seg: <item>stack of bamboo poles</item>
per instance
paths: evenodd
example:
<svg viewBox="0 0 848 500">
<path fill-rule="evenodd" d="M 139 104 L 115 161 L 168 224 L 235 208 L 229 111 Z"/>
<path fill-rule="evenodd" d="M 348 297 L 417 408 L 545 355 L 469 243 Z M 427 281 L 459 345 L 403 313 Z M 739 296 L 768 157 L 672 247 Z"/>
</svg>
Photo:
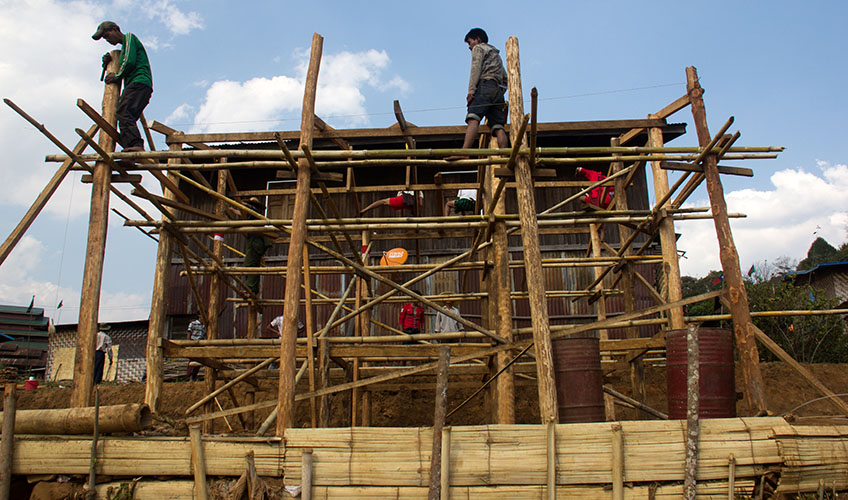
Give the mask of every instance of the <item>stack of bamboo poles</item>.
<svg viewBox="0 0 848 500">
<path fill-rule="evenodd" d="M 556 425 L 551 440 L 544 425 L 503 425 L 456 427 L 446 430 L 442 459 L 446 496 L 451 499 L 486 499 L 491 498 L 548 499 L 548 473 L 554 473 L 557 497 L 573 499 L 680 499 L 684 485 L 685 421 L 629 421 L 619 422 Z M 311 499 L 336 499 L 427 498 L 433 434 L 431 428 L 357 428 L 287 429 L 285 440 L 273 439 L 204 437 L 205 475 L 237 478 L 244 470 L 244 455 L 253 452 L 258 476 L 283 477 L 287 485 L 299 485 L 305 471 L 302 462 L 305 450 L 312 450 Z M 778 493 L 815 492 L 821 484 L 838 489 L 848 488 L 848 426 L 814 427 L 793 426 L 776 417 L 702 420 L 697 477 L 697 498 L 728 498 L 729 491 L 750 496 L 757 481 L 766 474 L 779 475 Z M 97 464 L 98 474 L 117 476 L 192 476 L 192 450 L 187 438 L 106 438 L 101 441 Z M 17 435 L 13 474 L 86 474 L 90 463 L 90 440 L 84 437 Z M 152 486 L 136 489 L 136 499 L 163 498 L 179 500 L 192 498 L 190 482 L 182 479 L 172 488 Z M 549 445 L 553 451 L 555 468 L 548 470 Z"/>
</svg>

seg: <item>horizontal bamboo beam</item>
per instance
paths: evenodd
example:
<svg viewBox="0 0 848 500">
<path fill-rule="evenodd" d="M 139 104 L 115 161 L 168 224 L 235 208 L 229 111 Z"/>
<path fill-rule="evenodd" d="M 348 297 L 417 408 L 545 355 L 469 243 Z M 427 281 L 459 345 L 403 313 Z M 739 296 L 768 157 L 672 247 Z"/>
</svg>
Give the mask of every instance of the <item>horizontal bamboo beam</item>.
<svg viewBox="0 0 848 500">
<path fill-rule="evenodd" d="M 15 432 L 19 434 L 48 434 L 61 435 L 80 434 L 91 435 L 95 426 L 95 407 L 81 407 L 81 408 L 17 410 L 15 421 Z M 150 428 L 152 424 L 152 415 L 146 404 L 124 404 L 122 405 L 100 406 L 98 424 L 100 433 L 127 432 L 136 432 Z"/>
</svg>

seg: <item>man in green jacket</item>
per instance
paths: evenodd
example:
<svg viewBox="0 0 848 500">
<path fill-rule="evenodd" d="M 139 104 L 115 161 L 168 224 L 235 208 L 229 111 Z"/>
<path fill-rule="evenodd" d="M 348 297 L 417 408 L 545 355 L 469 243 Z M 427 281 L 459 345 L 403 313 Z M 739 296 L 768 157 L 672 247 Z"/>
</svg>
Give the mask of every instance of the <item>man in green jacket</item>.
<svg viewBox="0 0 848 500">
<path fill-rule="evenodd" d="M 148 102 L 153 91 L 152 84 L 152 76 L 148 59 L 145 49 L 137 37 L 131 33 L 124 34 L 116 23 L 109 21 L 104 21 L 98 27 L 92 38 L 97 41 L 102 38 L 113 45 L 121 44 L 120 61 L 120 67 L 117 73 L 107 73 L 104 81 L 108 84 L 123 81 L 124 87 L 119 99 L 116 114 L 120 132 L 118 141 L 126 152 L 144 151 L 144 144 L 136 124 Z M 111 60 L 111 55 L 107 52 L 103 57 L 104 68 Z"/>
</svg>

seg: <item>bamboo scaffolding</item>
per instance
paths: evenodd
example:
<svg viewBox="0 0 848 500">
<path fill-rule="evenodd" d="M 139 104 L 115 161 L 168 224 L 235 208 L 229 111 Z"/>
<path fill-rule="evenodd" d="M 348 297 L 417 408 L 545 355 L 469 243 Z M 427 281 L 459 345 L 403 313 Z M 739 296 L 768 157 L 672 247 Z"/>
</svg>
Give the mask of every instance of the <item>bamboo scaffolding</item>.
<svg viewBox="0 0 848 500">
<path fill-rule="evenodd" d="M 621 161 L 663 160 L 692 162 L 706 151 L 701 147 L 643 147 L 622 146 L 618 147 L 536 147 L 535 157 L 539 163 L 561 160 L 587 160 L 591 162 L 614 162 L 614 156 L 585 157 L 581 155 L 599 154 L 620 155 Z M 396 165 L 407 165 L 411 158 L 438 158 L 457 155 L 489 157 L 481 159 L 488 163 L 506 163 L 513 148 L 444 148 L 437 149 L 341 150 L 316 150 L 310 152 L 316 160 L 339 160 L 330 164 L 346 166 L 349 161 L 360 159 L 396 160 Z M 289 160 L 283 152 L 264 149 L 211 149 L 205 150 L 118 152 L 108 155 L 117 160 L 154 160 L 158 162 L 170 159 L 191 160 L 208 160 L 250 158 L 252 163 L 261 160 L 272 160 L 281 165 Z M 732 147 L 727 152 L 734 154 L 727 159 L 772 158 L 785 148 L 773 146 Z M 436 164 L 444 166 L 476 165 L 475 160 L 431 160 Z M 68 159 L 65 155 L 54 155 L 45 156 L 46 162 L 62 162 Z M 97 154 L 81 155 L 82 161 L 100 161 L 103 157 Z M 292 157 L 298 160 L 307 157 L 303 151 L 291 151 Z M 529 147 L 520 147 L 517 154 L 529 157 Z M 705 153 L 716 154 L 720 152 L 720 148 L 710 148 Z M 210 168 L 221 168 L 220 164 L 210 163 Z M 554 158 L 552 157 L 574 155 L 576 158 Z M 137 165 L 138 170 L 146 168 L 142 165 Z M 321 162 L 315 162 L 319 168 L 323 166 Z"/>
</svg>

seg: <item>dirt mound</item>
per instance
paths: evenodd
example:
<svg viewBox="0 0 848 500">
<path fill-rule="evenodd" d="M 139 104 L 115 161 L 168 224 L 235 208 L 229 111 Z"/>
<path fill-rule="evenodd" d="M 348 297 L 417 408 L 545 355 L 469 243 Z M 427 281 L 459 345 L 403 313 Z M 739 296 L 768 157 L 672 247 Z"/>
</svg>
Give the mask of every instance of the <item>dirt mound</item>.
<svg viewBox="0 0 848 500">
<path fill-rule="evenodd" d="M 802 422 L 833 421 L 830 417 L 839 416 L 838 410 L 825 399 L 791 368 L 781 363 L 761 364 L 770 411 L 779 415 L 791 413 Z M 427 426 L 432 424 L 435 390 L 393 390 L 372 393 L 372 426 Z M 185 417 L 185 410 L 204 395 L 204 382 L 170 382 L 163 385 L 161 415 L 158 425 L 163 434 L 169 426 L 173 433 L 185 434 L 175 423 Z M 65 408 L 69 403 L 71 388 L 47 385 L 33 391 L 19 392 L 18 409 Z M 100 386 L 101 404 L 143 403 L 145 386 L 142 382 L 118 385 L 104 384 Z M 490 402 L 484 391 L 448 420 L 449 425 L 466 425 L 483 424 L 490 421 Z M 848 394 L 848 371 L 844 365 L 818 364 L 806 366 L 816 377 L 837 394 Z M 647 367 L 646 372 L 647 404 L 663 412 L 667 411 L 665 367 Z M 519 385 L 516 389 L 516 419 L 518 423 L 537 423 L 539 418 L 535 384 Z M 332 396 L 330 426 L 350 426 L 350 393 L 342 393 Z M 277 398 L 277 381 L 264 379 L 254 397 L 255 403 Z M 448 409 L 453 409 L 473 392 L 466 385 L 462 388 L 448 390 Z M 310 406 L 307 400 L 296 404 L 296 426 L 309 426 Z M 242 432 L 243 428 L 238 418 L 233 416 L 225 423 L 219 420 L 214 429 L 218 432 Z M 631 395 L 629 379 L 623 375 L 605 381 L 623 394 Z M 246 384 L 238 384 L 233 392 L 242 406 L 247 399 L 246 391 L 252 387 Z M 217 398 L 222 408 L 233 407 L 229 396 L 226 392 Z M 255 412 L 252 422 L 262 422 L 271 411 L 267 409 Z M 638 418 L 633 411 L 621 410 L 617 416 L 622 419 Z M 741 400 L 737 406 L 737 414 L 743 416 L 751 414 Z M 741 372 L 736 370 L 737 391 L 743 387 Z"/>
</svg>

